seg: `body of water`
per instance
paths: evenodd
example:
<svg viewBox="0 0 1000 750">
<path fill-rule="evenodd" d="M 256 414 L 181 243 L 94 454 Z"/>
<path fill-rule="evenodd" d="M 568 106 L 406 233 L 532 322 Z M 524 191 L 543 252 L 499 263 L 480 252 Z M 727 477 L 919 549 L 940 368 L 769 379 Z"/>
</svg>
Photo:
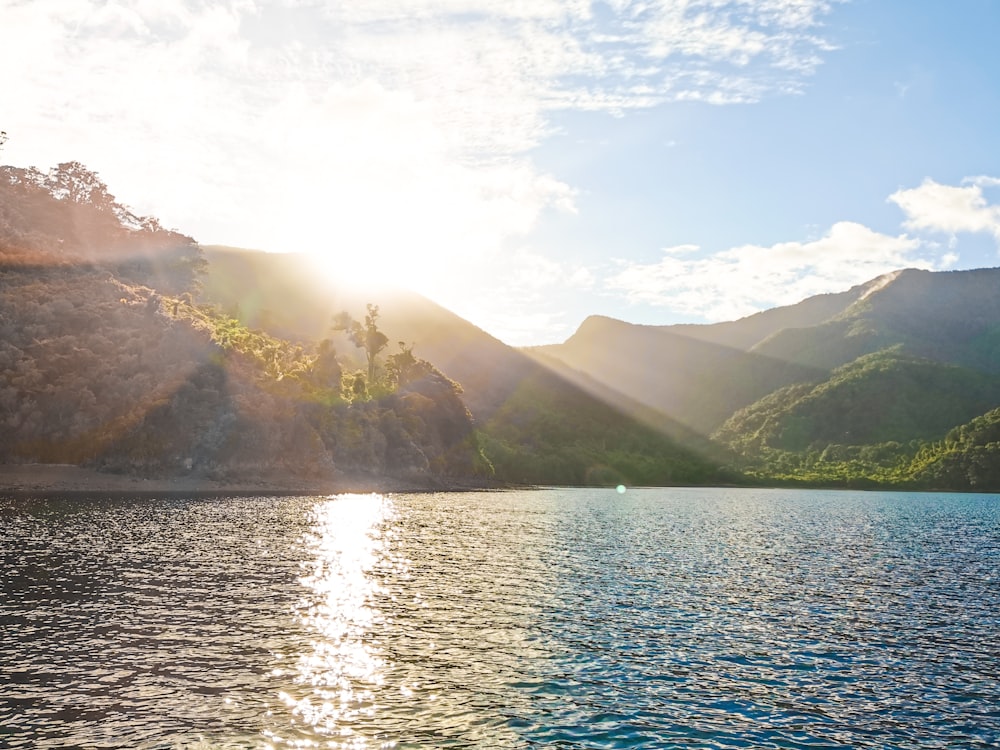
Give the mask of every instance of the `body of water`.
<svg viewBox="0 0 1000 750">
<path fill-rule="evenodd" d="M 1000 748 L 1000 500 L 997 496 L 703 489 L 551 490 L 523 492 L 217 499 L 0 501 L 0 746 L 16 748 L 299 748 Z"/>
</svg>

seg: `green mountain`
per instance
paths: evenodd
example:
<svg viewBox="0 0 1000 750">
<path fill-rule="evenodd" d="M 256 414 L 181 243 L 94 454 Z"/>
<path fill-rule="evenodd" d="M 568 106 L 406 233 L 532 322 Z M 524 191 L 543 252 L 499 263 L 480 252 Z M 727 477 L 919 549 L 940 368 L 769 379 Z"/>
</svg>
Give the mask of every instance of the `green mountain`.
<svg viewBox="0 0 1000 750">
<path fill-rule="evenodd" d="M 426 299 L 400 290 L 347 288 L 328 279 L 300 257 L 203 247 L 120 205 L 95 175 L 74 162 L 47 172 L 0 167 L 0 418 L 0 462 L 73 463 L 142 476 L 188 476 L 227 479 L 358 476 L 399 478 L 414 486 L 442 486 L 483 482 L 606 483 L 693 483 L 733 479 L 717 460 L 639 421 Z"/>
<path fill-rule="evenodd" d="M 362 309 L 365 301 L 378 301 L 383 329 L 462 386 L 462 396 L 480 433 L 484 456 L 492 463 L 497 478 L 513 482 L 561 484 L 694 484 L 712 481 L 736 481 L 736 475 L 721 468 L 728 458 L 714 444 L 672 419 L 642 407 L 612 390 L 581 382 L 558 363 L 544 363 L 497 340 L 475 326 L 420 295 L 402 289 L 347 287 L 314 268 L 307 257 L 219 247 L 206 248 L 208 264 L 201 296 L 204 301 L 237 314 L 244 323 L 310 346 L 328 337 L 346 366 L 360 367 L 357 351 L 343 335 L 331 331 L 330 322 L 338 312 Z"/>
<path fill-rule="evenodd" d="M 73 463 L 139 476 L 228 478 L 387 477 L 427 487 L 496 482 L 572 484 L 692 484 L 751 481 L 915 488 L 1000 489 L 995 469 L 1000 399 L 1000 269 L 939 273 L 904 269 L 850 289 L 715 325 L 640 326 L 592 316 L 563 344 L 517 351 L 420 295 L 401 290 L 343 285 L 304 257 L 200 245 L 121 205 L 96 175 L 74 161 L 48 170 L 0 168 L 0 463 Z"/>
<path fill-rule="evenodd" d="M 995 409 L 949 431 L 944 440 L 921 447 L 908 470 L 913 480 L 918 486 L 967 490 L 996 491 L 1000 488 L 1000 409 Z"/>
<path fill-rule="evenodd" d="M 861 357 L 835 370 L 828 379 L 814 385 L 806 383 L 784 387 L 736 413 L 714 434 L 715 438 L 746 453 L 768 448 L 791 451 L 801 451 L 833 444 L 862 445 L 940 437 L 955 425 L 982 414 L 1000 402 L 1000 378 L 965 368 L 900 354 L 897 347 Z"/>
<path fill-rule="evenodd" d="M 659 412 L 704 432 L 736 454 L 736 463 L 762 480 L 800 480 L 818 484 L 873 483 L 923 487 L 934 481 L 958 482 L 955 472 L 930 473 L 912 462 L 917 452 L 942 439 L 951 429 L 1000 406 L 1000 269 L 937 273 L 908 269 L 883 276 L 839 294 L 809 298 L 796 305 L 770 310 L 736 321 L 703 326 L 640 326 L 592 317 L 564 344 L 537 348 L 534 353 L 554 360 Z M 961 445 L 952 452 L 983 451 L 983 446 Z"/>
<path fill-rule="evenodd" d="M 893 346 L 908 354 L 941 362 L 958 364 L 989 372 L 1000 371 L 1000 268 L 935 273 L 912 269 L 892 273 L 869 282 L 863 294 L 841 313 L 818 325 L 783 329 L 755 345 L 752 351 L 768 356 L 815 367 L 834 368 L 862 356 Z"/>
</svg>

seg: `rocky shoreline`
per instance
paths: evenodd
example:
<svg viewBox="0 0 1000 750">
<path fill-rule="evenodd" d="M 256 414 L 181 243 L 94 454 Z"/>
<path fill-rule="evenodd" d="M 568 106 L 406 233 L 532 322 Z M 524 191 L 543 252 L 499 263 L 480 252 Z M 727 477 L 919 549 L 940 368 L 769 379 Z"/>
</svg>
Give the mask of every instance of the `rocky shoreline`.
<svg viewBox="0 0 1000 750">
<path fill-rule="evenodd" d="M 324 495 L 350 493 L 437 492 L 505 489 L 495 484 L 428 477 L 406 479 L 357 475 L 345 475 L 329 478 L 301 477 L 292 474 L 249 478 L 239 481 L 213 479 L 193 476 L 148 478 L 106 473 L 73 465 L 57 464 L 24 464 L 20 465 L 0 465 L 0 497 L 106 496 L 211 495 Z"/>
</svg>

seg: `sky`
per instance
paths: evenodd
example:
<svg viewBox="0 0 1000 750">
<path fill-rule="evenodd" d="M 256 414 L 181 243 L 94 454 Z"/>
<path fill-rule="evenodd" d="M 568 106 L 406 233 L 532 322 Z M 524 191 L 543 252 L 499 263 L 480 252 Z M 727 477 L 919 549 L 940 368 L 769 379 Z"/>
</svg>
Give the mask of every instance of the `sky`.
<svg viewBox="0 0 1000 750">
<path fill-rule="evenodd" d="M 119 201 L 205 243 L 314 254 L 333 277 L 381 280 L 410 286 L 513 346 L 563 342 L 590 313 L 645 324 L 727 321 L 823 292 L 838 292 L 900 267 L 952 270 L 1000 265 L 1000 3 L 992 0 L 324 0 L 0 0 L 1 129 L 9 135 L 0 162 L 44 169 L 77 160 L 98 173 Z"/>
</svg>

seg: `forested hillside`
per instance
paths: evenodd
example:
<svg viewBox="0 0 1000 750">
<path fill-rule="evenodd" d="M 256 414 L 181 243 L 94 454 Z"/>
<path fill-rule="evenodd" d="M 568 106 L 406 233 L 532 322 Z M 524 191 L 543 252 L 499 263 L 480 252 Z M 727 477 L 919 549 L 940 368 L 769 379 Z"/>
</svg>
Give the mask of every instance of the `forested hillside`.
<svg viewBox="0 0 1000 750">
<path fill-rule="evenodd" d="M 824 295 L 736 321 L 705 326 L 636 326 L 602 317 L 589 318 L 566 344 L 517 351 L 419 295 L 399 290 L 345 287 L 300 256 L 200 247 L 193 239 L 127 209 L 86 167 L 72 161 L 48 171 L 0 167 L 0 463 L 75 463 L 139 477 L 393 477 L 421 486 L 499 482 L 567 484 L 694 484 L 745 481 L 915 488 L 998 489 L 996 429 L 1000 399 L 1000 268 L 940 274 L 907 269 L 838 294 Z"/>
<path fill-rule="evenodd" d="M 837 295 L 824 295 L 736 321 L 703 326 L 637 326 L 601 318 L 589 318 L 565 344 L 535 349 L 536 356 L 552 357 L 603 384 L 706 433 L 731 451 L 737 466 L 764 482 L 805 482 L 818 485 L 889 486 L 921 488 L 1000 489 L 993 472 L 985 470 L 990 442 L 949 438 L 964 423 L 973 424 L 1000 405 L 1000 268 L 946 273 L 906 270 L 886 275 Z"/>
<path fill-rule="evenodd" d="M 205 259 L 193 239 L 163 229 L 154 219 L 136 217 L 110 195 L 97 176 L 77 164 L 64 164 L 49 172 L 4 168 L 0 175 L 0 373 L 0 462 L 75 463 L 146 476 L 200 475 L 215 478 L 285 475 L 330 476 L 347 473 L 423 478 L 488 477 L 490 472 L 457 386 L 430 365 L 404 350 L 386 356 L 377 383 L 343 370 L 328 342 L 306 348 L 247 328 L 227 314 L 195 303 Z"/>
<path fill-rule="evenodd" d="M 427 300 L 404 292 L 343 289 L 320 277 L 300 258 L 213 250 L 208 256 L 191 238 L 162 228 L 155 219 L 136 216 L 116 200 L 95 174 L 73 162 L 45 172 L 12 168 L 0 169 L 0 424 L 0 463 L 71 463 L 140 476 L 204 476 L 212 479 L 358 476 L 399 478 L 419 487 L 492 482 L 599 483 L 695 483 L 732 478 L 714 458 L 686 447 L 615 409 Z M 430 362 L 443 360 L 447 373 Z"/>
<path fill-rule="evenodd" d="M 715 434 L 717 438 L 746 452 L 769 448 L 797 451 L 830 444 L 868 444 L 940 437 L 956 424 L 982 414 L 1000 401 L 1000 381 L 997 377 L 965 368 L 904 355 L 892 348 L 869 355 L 865 355 L 835 370 L 828 379 L 815 385 L 799 384 L 780 389 L 731 417 Z"/>
<path fill-rule="evenodd" d="M 1000 490 L 1000 409 L 995 409 L 950 431 L 943 440 L 922 446 L 914 458 L 909 468 L 914 482 L 922 486 L 942 486 L 966 490 Z"/>
</svg>

